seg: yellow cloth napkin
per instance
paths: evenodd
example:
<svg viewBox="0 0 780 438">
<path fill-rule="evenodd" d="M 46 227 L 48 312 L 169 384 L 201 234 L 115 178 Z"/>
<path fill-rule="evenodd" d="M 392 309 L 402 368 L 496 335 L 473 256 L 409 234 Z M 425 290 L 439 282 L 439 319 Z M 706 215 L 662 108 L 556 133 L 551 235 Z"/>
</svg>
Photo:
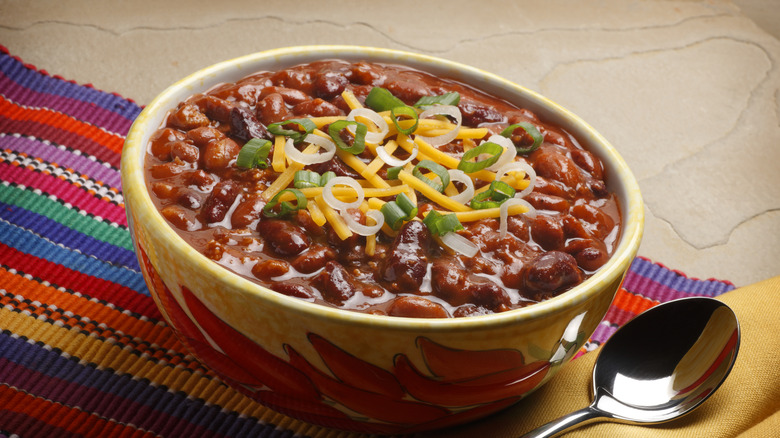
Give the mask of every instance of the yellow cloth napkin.
<svg viewBox="0 0 780 438">
<path fill-rule="evenodd" d="M 565 434 L 566 438 L 586 437 L 711 438 L 727 437 L 750 438 L 780 437 L 780 276 L 753 285 L 736 289 L 717 298 L 731 307 L 739 319 L 741 330 L 741 343 L 735 365 L 724 384 L 696 410 L 681 418 L 663 424 L 642 426 L 603 422 L 584 425 Z M 547 384 L 513 407 L 485 419 L 465 425 L 424 435 L 433 438 L 515 438 L 551 420 L 590 405 L 592 369 L 598 352 L 593 351 L 569 364 Z"/>
</svg>

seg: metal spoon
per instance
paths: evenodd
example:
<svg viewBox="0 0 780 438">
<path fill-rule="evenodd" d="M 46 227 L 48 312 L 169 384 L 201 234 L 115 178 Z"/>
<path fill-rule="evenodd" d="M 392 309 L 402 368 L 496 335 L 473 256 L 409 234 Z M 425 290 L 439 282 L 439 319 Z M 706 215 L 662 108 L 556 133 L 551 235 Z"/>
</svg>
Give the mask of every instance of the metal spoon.
<svg viewBox="0 0 780 438">
<path fill-rule="evenodd" d="M 528 438 L 552 437 L 581 425 L 601 420 L 633 424 L 652 424 L 665 422 L 680 417 L 697 407 L 717 389 L 728 375 L 735 361 L 740 343 L 740 329 L 736 316 L 730 308 L 721 302 L 710 298 L 697 297 L 674 300 L 649 309 L 618 330 L 601 349 L 593 371 L 593 390 L 594 400 L 591 405 L 540 427 L 521 437 Z"/>
</svg>

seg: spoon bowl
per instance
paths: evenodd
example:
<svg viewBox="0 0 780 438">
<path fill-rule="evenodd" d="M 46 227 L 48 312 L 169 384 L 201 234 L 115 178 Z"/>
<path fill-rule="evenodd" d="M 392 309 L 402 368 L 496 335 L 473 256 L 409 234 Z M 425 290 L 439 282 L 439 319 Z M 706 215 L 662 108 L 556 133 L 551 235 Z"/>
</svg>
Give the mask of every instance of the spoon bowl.
<svg viewBox="0 0 780 438">
<path fill-rule="evenodd" d="M 686 414 L 704 402 L 724 381 L 734 364 L 740 343 L 740 329 L 735 313 L 726 305 L 712 298 L 694 297 L 675 300 L 659 305 L 644 312 L 618 330 L 601 349 L 593 371 L 593 403 L 589 406 L 545 425 L 523 436 L 529 438 L 553 437 L 577 426 L 601 420 L 622 422 L 632 424 L 652 424 L 666 422 Z"/>
</svg>

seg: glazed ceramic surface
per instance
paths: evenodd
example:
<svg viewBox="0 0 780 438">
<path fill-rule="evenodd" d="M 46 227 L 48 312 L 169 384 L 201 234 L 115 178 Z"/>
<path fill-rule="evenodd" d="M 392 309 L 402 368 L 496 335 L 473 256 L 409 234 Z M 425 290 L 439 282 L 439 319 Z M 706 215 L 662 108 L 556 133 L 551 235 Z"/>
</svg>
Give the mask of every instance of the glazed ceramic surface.
<svg viewBox="0 0 780 438">
<path fill-rule="evenodd" d="M 550 379 L 586 341 L 605 314 L 640 244 L 644 212 L 638 185 L 624 161 L 606 140 L 578 117 L 540 95 L 484 71 L 440 59 L 411 53 L 373 48 L 345 46 L 309 46 L 271 50 L 220 63 L 200 71 L 171 86 L 150 103 L 134 123 L 124 146 L 121 169 L 125 203 L 135 246 L 149 290 L 171 326 L 188 349 L 228 383 L 262 404 L 295 418 L 324 426 L 371 433 L 403 433 L 438 428 L 470 421 L 509 406 Z M 328 308 L 279 294 L 231 273 L 191 248 L 172 230 L 156 210 L 146 190 L 143 173 L 144 156 L 150 135 L 162 124 L 167 112 L 192 94 L 202 92 L 222 82 L 232 82 L 259 70 L 274 70 L 328 58 L 398 63 L 465 82 L 533 111 L 542 119 L 565 128 L 605 163 L 610 188 L 617 193 L 622 207 L 623 231 L 615 255 L 596 274 L 572 290 L 548 301 L 505 313 L 464 318 L 436 319 L 395 318 Z"/>
</svg>

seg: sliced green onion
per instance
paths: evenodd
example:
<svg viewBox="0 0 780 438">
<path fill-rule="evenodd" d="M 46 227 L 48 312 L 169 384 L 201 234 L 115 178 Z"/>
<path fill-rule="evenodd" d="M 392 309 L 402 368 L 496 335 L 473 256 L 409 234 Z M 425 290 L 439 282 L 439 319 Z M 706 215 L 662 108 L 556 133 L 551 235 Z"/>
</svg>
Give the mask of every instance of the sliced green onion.
<svg viewBox="0 0 780 438">
<path fill-rule="evenodd" d="M 394 201 L 390 201 L 382 205 L 380 211 L 384 216 L 386 224 L 394 230 L 399 229 L 405 220 L 406 214 L 402 208 Z"/>
<path fill-rule="evenodd" d="M 378 112 L 390 110 L 396 107 L 405 106 L 406 104 L 392 94 L 389 90 L 379 87 L 373 87 L 365 99 L 365 105 Z"/>
<path fill-rule="evenodd" d="M 326 171 L 328 172 L 323 173 L 320 178 L 320 186 L 324 186 L 333 178 L 337 176 L 335 172 L 331 171 Z"/>
<path fill-rule="evenodd" d="M 400 193 L 396 198 L 395 202 L 397 203 L 399 207 L 403 210 L 406 215 L 404 219 L 406 220 L 410 220 L 417 215 L 418 209 L 417 205 L 404 193 Z"/>
<path fill-rule="evenodd" d="M 425 217 L 423 220 L 423 224 L 427 227 L 432 234 L 439 236 L 449 232 L 453 232 L 464 228 L 454 213 L 444 214 L 444 215 L 432 209 Z"/>
<path fill-rule="evenodd" d="M 403 166 L 398 166 L 394 167 L 391 167 L 387 169 L 387 179 L 390 180 L 397 180 L 399 174 L 402 169 L 403 171 Z"/>
<path fill-rule="evenodd" d="M 313 171 L 307 170 L 300 170 L 295 172 L 293 184 L 295 188 L 299 189 L 306 188 L 318 187 L 322 185 L 321 180 L 321 176 L 317 173 Z"/>
<path fill-rule="evenodd" d="M 328 133 L 339 149 L 357 156 L 365 150 L 365 141 L 367 130 L 367 125 L 355 121 L 339 120 L 329 124 Z M 355 131 L 354 140 L 351 146 L 344 141 L 341 136 L 341 132 L 345 127 L 355 125 Z"/>
<path fill-rule="evenodd" d="M 522 147 L 516 146 L 518 154 L 527 154 L 538 149 L 543 141 L 543 136 L 535 126 L 528 122 L 521 122 L 509 126 L 501 132 L 501 136 L 507 137 L 511 139 L 514 135 L 515 130 L 519 128 L 524 130 L 533 140 L 532 146 Z"/>
<path fill-rule="evenodd" d="M 412 108 L 406 105 L 402 106 L 394 107 L 391 111 L 391 118 L 398 132 L 403 134 L 408 135 L 414 132 L 417 127 L 419 122 L 419 118 L 417 112 Z M 413 124 L 410 128 L 404 129 L 399 126 L 398 116 L 404 116 L 414 120 Z"/>
<path fill-rule="evenodd" d="M 419 99 L 414 105 L 415 107 L 422 108 L 426 108 L 430 106 L 438 104 L 441 105 L 457 105 L 460 100 L 460 96 L 458 92 L 449 92 L 444 94 L 435 96 L 424 96 Z"/>
<path fill-rule="evenodd" d="M 512 198 L 515 196 L 516 190 L 508 184 L 502 181 L 492 181 L 489 189 L 474 196 L 470 203 L 471 208 L 476 210 L 499 207 L 507 200 Z"/>
<path fill-rule="evenodd" d="M 504 151 L 504 147 L 492 142 L 485 142 L 478 146 L 467 151 L 462 157 L 458 165 L 458 169 L 463 171 L 466 173 L 473 173 L 484 169 L 491 166 L 499 160 Z M 490 154 L 489 158 L 475 162 L 469 161 L 474 158 L 478 158 L 481 154 Z"/>
<path fill-rule="evenodd" d="M 444 166 L 427 159 L 419 162 L 413 169 L 413 175 L 427 184 L 439 192 L 443 192 L 445 188 L 449 185 L 450 179 L 448 170 Z M 440 183 L 425 176 L 420 169 L 425 169 L 431 171 L 440 179 L 441 183 Z"/>
<path fill-rule="evenodd" d="M 268 131 L 275 135 L 279 135 L 291 138 L 297 144 L 304 140 L 306 136 L 316 129 L 316 125 L 309 118 L 300 118 L 274 123 L 268 125 Z M 289 129 L 283 128 L 288 125 L 293 125 L 299 129 Z"/>
<path fill-rule="evenodd" d="M 267 159 L 272 146 L 271 142 L 265 139 L 251 138 L 240 150 L 236 160 L 236 165 L 241 168 L 249 169 L 254 167 L 263 168 L 267 168 L 268 166 Z"/>
<path fill-rule="evenodd" d="M 303 193 L 296 189 L 284 189 L 274 196 L 263 208 L 263 214 L 267 217 L 273 218 L 278 217 L 285 216 L 290 213 L 298 210 L 305 209 L 307 205 L 307 200 Z M 279 203 L 279 198 L 286 192 L 292 193 L 296 199 L 296 206 L 287 201 Z M 279 212 L 274 211 L 274 208 L 279 204 Z"/>
</svg>

